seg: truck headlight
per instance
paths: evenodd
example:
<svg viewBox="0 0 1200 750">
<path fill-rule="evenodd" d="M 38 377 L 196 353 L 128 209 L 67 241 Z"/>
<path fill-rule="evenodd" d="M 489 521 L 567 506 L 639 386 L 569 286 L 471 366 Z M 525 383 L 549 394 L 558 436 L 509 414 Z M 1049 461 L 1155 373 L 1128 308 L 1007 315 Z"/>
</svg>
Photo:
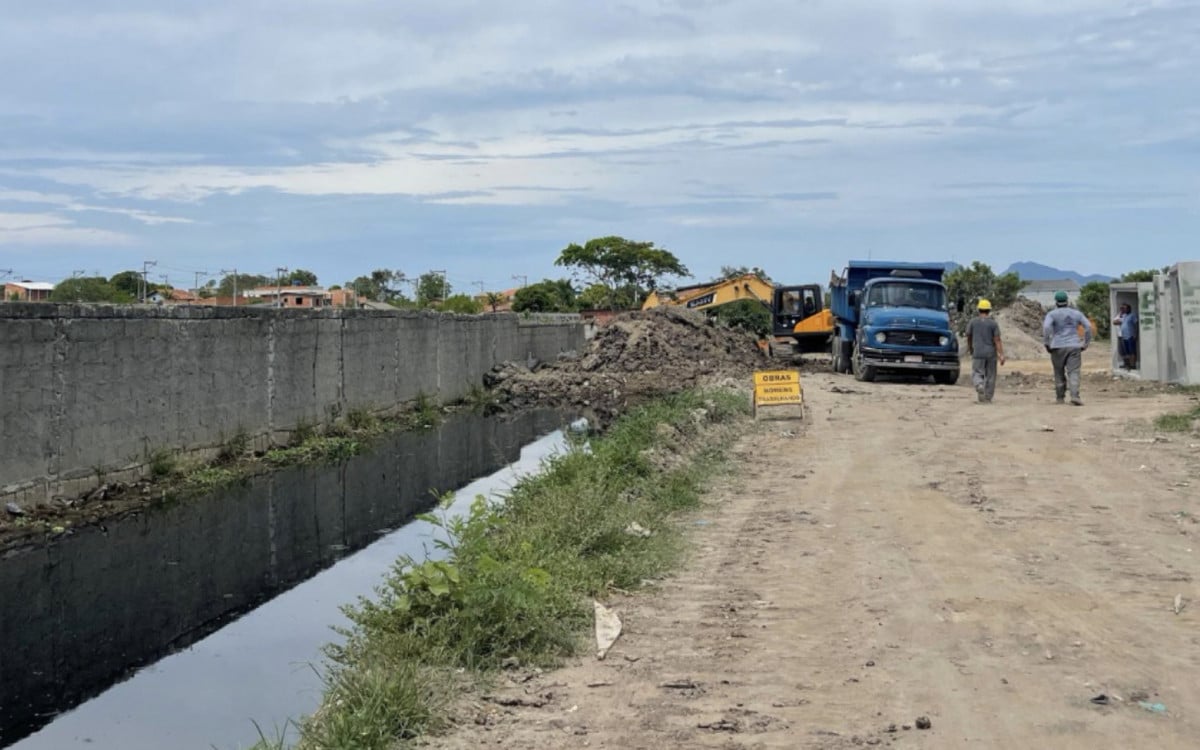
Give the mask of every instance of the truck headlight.
<svg viewBox="0 0 1200 750">
<path fill-rule="evenodd" d="M 877 343 L 882 344 L 886 342 L 886 334 L 881 331 L 874 334 L 874 339 Z"/>
<path fill-rule="evenodd" d="M 949 345 L 950 341 L 948 336 L 943 335 L 939 337 L 939 345 L 944 347 Z"/>
</svg>

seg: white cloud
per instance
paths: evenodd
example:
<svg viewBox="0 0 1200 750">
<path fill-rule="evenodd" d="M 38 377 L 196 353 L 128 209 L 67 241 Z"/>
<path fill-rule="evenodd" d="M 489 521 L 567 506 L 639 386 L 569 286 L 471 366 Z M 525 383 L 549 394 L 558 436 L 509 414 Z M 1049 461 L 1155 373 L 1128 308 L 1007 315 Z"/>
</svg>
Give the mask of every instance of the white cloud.
<svg viewBox="0 0 1200 750">
<path fill-rule="evenodd" d="M 76 226 L 71 220 L 54 214 L 36 213 L 0 213 L 0 246 L 45 245 L 120 245 L 130 243 L 132 238 L 116 232 L 93 228 Z"/>
</svg>

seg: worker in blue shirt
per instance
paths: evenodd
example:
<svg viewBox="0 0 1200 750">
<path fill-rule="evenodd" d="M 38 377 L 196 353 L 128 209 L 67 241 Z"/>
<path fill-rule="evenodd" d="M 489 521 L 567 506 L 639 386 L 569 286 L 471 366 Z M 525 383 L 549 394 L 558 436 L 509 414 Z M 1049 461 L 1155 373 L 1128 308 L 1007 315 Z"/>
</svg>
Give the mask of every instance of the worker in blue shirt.
<svg viewBox="0 0 1200 750">
<path fill-rule="evenodd" d="M 1122 358 L 1124 368 L 1130 370 L 1136 369 L 1138 329 L 1138 316 L 1129 304 L 1121 304 L 1119 315 L 1112 322 L 1119 327 L 1119 351 Z"/>
<path fill-rule="evenodd" d="M 1043 327 L 1043 337 L 1046 350 L 1051 354 L 1055 380 L 1056 402 L 1062 404 L 1069 389 L 1071 405 L 1083 406 L 1079 391 L 1080 387 L 1081 355 L 1091 343 L 1092 333 L 1090 321 L 1077 310 L 1068 306 L 1069 298 L 1065 291 L 1058 291 L 1055 295 L 1056 307 L 1045 316 Z M 1079 332 L 1080 326 L 1085 333 L 1081 341 Z"/>
</svg>

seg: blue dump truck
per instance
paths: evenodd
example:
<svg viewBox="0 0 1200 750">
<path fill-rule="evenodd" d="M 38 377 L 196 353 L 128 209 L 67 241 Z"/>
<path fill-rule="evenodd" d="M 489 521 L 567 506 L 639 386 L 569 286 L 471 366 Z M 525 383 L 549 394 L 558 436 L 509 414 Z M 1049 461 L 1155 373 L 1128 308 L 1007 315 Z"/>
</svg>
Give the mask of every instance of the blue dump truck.
<svg viewBox="0 0 1200 750">
<path fill-rule="evenodd" d="M 951 327 L 949 315 L 951 307 L 943 281 L 945 265 L 880 261 L 851 261 L 840 278 L 835 272 L 830 283 L 831 309 L 834 320 L 832 343 L 833 367 L 837 373 L 853 372 L 857 379 L 870 382 L 883 372 L 913 375 L 932 375 L 937 383 L 952 384 L 958 380 L 960 372 L 959 346 Z"/>
</svg>

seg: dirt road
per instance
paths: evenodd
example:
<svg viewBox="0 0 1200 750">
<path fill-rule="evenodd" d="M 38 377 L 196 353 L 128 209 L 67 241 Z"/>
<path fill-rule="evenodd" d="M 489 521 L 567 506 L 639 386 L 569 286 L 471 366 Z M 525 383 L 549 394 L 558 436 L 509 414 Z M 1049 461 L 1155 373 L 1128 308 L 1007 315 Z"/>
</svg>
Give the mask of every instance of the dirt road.
<svg viewBox="0 0 1200 750">
<path fill-rule="evenodd" d="M 923 748 L 1200 748 L 1200 491 L 1200 438 L 1183 436 L 1153 443 L 1152 416 L 1187 407 L 1188 397 L 1093 377 L 1084 384 L 1085 407 L 1056 406 L 1044 375 L 1004 378 L 993 405 L 977 405 L 969 387 L 857 383 L 847 376 L 808 374 L 804 380 L 811 413 L 806 425 L 763 422 L 736 446 L 736 470 L 711 492 L 711 507 L 694 519 L 696 551 L 683 571 L 651 594 L 614 599 L 626 629 L 605 661 L 587 659 L 496 692 L 548 701 L 540 707 L 503 708 L 483 700 L 464 710 L 462 727 L 432 745 L 445 748 L 845 748 L 879 746 Z M 915 728 L 917 717 L 929 717 L 931 729 Z M 1172 609 L 1175 595 L 1184 597 L 1180 615 Z M 1103 693 L 1107 706 L 1090 702 Z"/>
</svg>

